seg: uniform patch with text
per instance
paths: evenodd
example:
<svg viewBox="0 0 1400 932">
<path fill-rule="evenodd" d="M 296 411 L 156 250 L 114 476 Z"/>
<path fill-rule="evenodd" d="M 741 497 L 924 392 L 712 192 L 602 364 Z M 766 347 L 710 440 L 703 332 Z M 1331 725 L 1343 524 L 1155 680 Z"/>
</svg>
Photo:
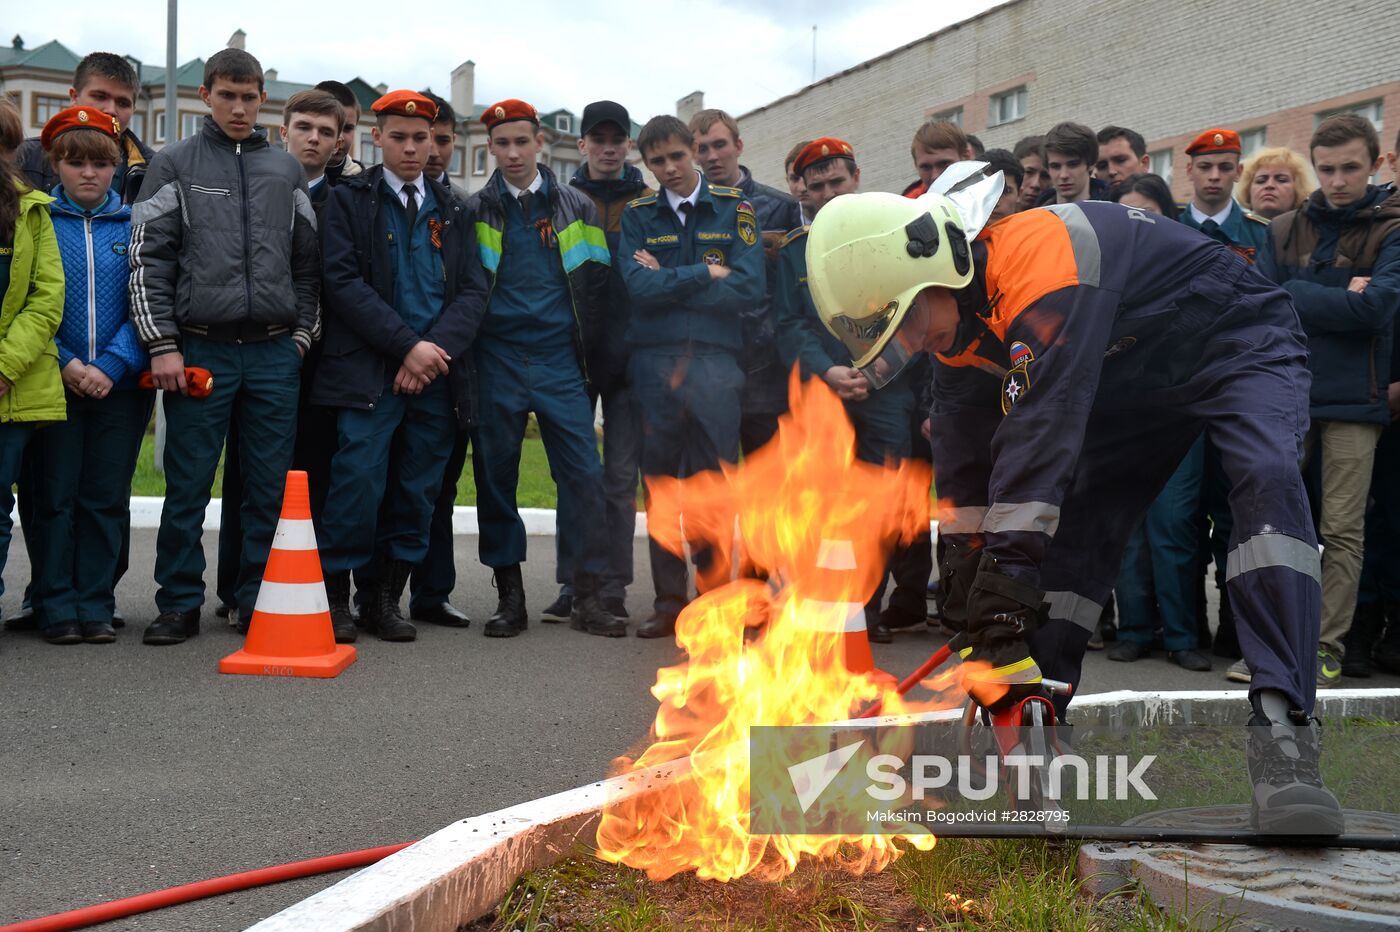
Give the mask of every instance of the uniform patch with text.
<svg viewBox="0 0 1400 932">
<path fill-rule="evenodd" d="M 757 224 L 754 209 L 748 200 L 741 200 L 736 208 L 737 218 L 737 232 L 740 238 L 746 245 L 753 246 L 757 241 Z"/>
<path fill-rule="evenodd" d="M 1031 381 L 1027 368 L 1035 359 L 1033 351 L 1024 343 L 1017 341 L 1010 344 L 1009 353 L 1011 367 L 1003 379 L 1000 400 L 1003 415 L 1008 415 L 1014 406 L 1025 398 L 1031 388 Z"/>
</svg>

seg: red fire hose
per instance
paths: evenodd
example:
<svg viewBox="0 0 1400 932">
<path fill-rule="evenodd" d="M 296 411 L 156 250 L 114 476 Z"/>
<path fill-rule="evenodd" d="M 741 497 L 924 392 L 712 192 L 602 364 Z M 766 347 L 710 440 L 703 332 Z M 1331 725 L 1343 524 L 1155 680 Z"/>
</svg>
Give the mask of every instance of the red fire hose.
<svg viewBox="0 0 1400 932">
<path fill-rule="evenodd" d="M 408 846 L 411 842 L 366 849 L 287 863 L 191 883 L 2 926 L 0 932 L 64 932 L 214 896 L 311 876 L 371 865 Z"/>
</svg>

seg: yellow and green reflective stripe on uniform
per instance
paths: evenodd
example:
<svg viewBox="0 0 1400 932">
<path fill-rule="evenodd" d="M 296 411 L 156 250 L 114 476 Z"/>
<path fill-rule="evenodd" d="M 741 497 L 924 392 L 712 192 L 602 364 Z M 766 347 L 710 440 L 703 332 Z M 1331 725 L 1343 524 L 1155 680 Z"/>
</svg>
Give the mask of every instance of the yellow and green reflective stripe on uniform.
<svg viewBox="0 0 1400 932">
<path fill-rule="evenodd" d="M 979 682 L 1013 685 L 1024 684 L 1034 684 L 1042 682 L 1041 670 L 1033 657 L 1028 656 L 1018 661 L 1000 667 L 970 672 L 966 678 Z M 968 648 L 967 653 L 960 651 L 960 657 L 967 659 Z"/>
<path fill-rule="evenodd" d="M 565 273 L 570 273 L 589 260 L 606 266 L 611 264 L 605 236 L 601 229 L 582 220 L 576 220 L 557 233 L 560 257 Z M 475 228 L 479 252 L 484 269 L 493 274 L 498 270 L 503 246 L 503 232 L 483 221 L 476 221 Z"/>
<path fill-rule="evenodd" d="M 576 220 L 558 232 L 559 249 L 565 272 L 569 273 L 589 260 L 607 266 L 611 264 L 609 252 L 604 232 L 599 227 L 586 223 L 582 220 Z"/>
</svg>

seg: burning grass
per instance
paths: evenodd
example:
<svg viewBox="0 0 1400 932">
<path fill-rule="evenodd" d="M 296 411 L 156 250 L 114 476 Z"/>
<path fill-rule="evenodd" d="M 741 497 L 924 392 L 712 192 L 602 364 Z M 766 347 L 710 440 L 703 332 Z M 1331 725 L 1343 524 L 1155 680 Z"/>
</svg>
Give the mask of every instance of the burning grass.
<svg viewBox="0 0 1400 932">
<path fill-rule="evenodd" d="M 664 881 L 652 881 L 641 871 L 601 862 L 585 849 L 549 868 L 522 877 L 495 913 L 467 927 L 467 932 L 541 932 L 569 930 L 584 932 L 644 932 L 679 929 L 724 929 L 739 932 L 800 932 L 835 930 L 1045 930 L 1093 932 L 1235 928 L 1231 918 L 1159 911 L 1146 896 L 1132 890 L 1099 899 L 1083 893 L 1074 873 L 1078 845 L 1037 840 L 991 840 L 944 838 L 931 850 L 910 852 L 882 873 L 856 876 L 817 861 L 805 861 L 780 882 L 766 882 L 750 876 L 719 885 L 685 873 Z"/>
</svg>

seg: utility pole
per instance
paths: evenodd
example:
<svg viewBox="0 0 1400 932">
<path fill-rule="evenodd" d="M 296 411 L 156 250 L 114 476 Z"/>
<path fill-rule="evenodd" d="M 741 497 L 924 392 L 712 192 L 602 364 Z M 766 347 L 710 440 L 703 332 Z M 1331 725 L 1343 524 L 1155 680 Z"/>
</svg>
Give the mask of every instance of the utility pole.
<svg viewBox="0 0 1400 932">
<path fill-rule="evenodd" d="M 816 77 L 816 64 L 817 38 L 818 26 L 813 23 L 812 30 L 812 46 L 811 69 L 811 83 L 815 83 Z M 175 0 L 170 0 L 173 4 Z"/>
<path fill-rule="evenodd" d="M 177 61 L 177 22 L 178 0 L 167 0 L 167 38 L 165 84 L 165 113 L 166 121 L 165 144 L 169 145 L 175 140 L 178 124 L 177 89 L 176 77 Z M 155 469 L 163 475 L 163 459 L 166 426 L 163 410 L 163 400 L 156 403 L 155 455 Z"/>
</svg>

